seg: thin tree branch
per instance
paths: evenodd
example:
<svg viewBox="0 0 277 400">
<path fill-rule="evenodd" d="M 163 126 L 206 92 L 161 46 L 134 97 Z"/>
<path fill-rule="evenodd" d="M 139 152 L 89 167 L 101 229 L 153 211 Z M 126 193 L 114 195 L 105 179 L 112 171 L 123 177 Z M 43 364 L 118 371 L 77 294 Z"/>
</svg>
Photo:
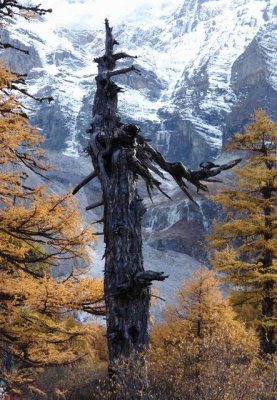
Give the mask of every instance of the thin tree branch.
<svg viewBox="0 0 277 400">
<path fill-rule="evenodd" d="M 101 201 L 97 202 L 96 202 L 92 204 L 87 207 L 86 208 L 87 211 L 94 209 L 103 205 L 104 205 L 104 203 L 102 199 Z"/>
<path fill-rule="evenodd" d="M 107 72 L 107 77 L 110 78 L 114 76 L 115 76 L 128 73 L 133 71 L 140 75 L 141 74 L 140 70 L 138 70 L 135 66 L 131 66 L 129 67 L 128 67 L 117 70 Z"/>
<path fill-rule="evenodd" d="M 97 174 L 94 170 L 93 172 L 81 181 L 75 188 L 72 193 L 74 195 L 82 188 L 92 180 L 96 177 L 97 177 Z"/>
<path fill-rule="evenodd" d="M 116 61 L 123 58 L 131 58 L 135 59 L 139 57 L 135 56 L 133 56 L 128 54 L 124 52 L 118 52 L 120 53 L 113 54 L 113 57 L 115 61 Z"/>
</svg>

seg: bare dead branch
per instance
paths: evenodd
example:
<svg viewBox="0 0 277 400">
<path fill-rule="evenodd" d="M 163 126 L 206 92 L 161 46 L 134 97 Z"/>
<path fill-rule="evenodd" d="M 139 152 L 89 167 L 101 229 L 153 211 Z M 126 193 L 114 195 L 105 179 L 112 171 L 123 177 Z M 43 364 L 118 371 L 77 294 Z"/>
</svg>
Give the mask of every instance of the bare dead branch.
<svg viewBox="0 0 277 400">
<path fill-rule="evenodd" d="M 21 11 L 31 12 L 40 16 L 42 16 L 46 14 L 47 13 L 51 13 L 53 9 L 45 9 L 41 8 L 41 4 L 35 6 L 27 5 L 20 4 L 17 0 L 2 0 L 0 3 L 0 17 L 12 17 L 19 14 Z M 28 19 L 28 16 L 27 16 L 22 15 L 27 19 Z"/>
<path fill-rule="evenodd" d="M 200 182 L 205 181 L 211 177 L 215 176 L 219 174 L 223 171 L 230 169 L 237 165 L 242 159 L 237 159 L 229 162 L 229 163 L 214 167 L 209 169 L 205 168 L 195 171 L 191 171 L 180 162 L 173 163 L 171 162 L 167 162 L 164 158 L 159 152 L 146 142 L 145 142 L 140 135 L 140 139 L 143 143 L 143 147 L 151 156 L 154 162 L 160 166 L 164 170 L 170 174 L 176 182 L 180 188 L 194 204 L 198 205 L 189 192 L 187 187 L 183 179 L 185 179 L 189 182 L 196 186 L 197 190 L 208 191 L 207 186 Z"/>
<path fill-rule="evenodd" d="M 133 56 L 128 54 L 124 52 L 118 52 L 120 53 L 113 54 L 113 57 L 115 61 L 116 61 L 123 58 L 131 58 L 136 59 L 137 57 L 138 56 Z"/>
<path fill-rule="evenodd" d="M 51 96 L 41 97 L 41 98 L 30 94 L 26 89 L 18 87 L 17 85 L 13 84 L 11 85 L 11 89 L 15 90 L 35 100 L 39 102 L 43 102 L 43 101 L 47 100 L 49 104 L 53 101 L 54 101 L 54 98 Z"/>
<path fill-rule="evenodd" d="M 107 72 L 107 77 L 110 78 L 114 76 L 115 76 L 128 73 L 133 71 L 140 75 L 141 74 L 140 70 L 138 70 L 135 66 L 131 66 L 129 67 L 128 67 L 117 70 Z"/>
<path fill-rule="evenodd" d="M 215 176 L 219 174 L 223 171 L 231 169 L 241 162 L 243 160 L 240 158 L 231 161 L 225 164 L 220 165 L 210 169 L 202 168 L 199 170 L 195 171 L 191 171 L 191 173 L 192 179 L 201 180 L 202 180 Z"/>
<path fill-rule="evenodd" d="M 93 222 L 92 221 L 92 225 L 103 223 L 104 223 L 104 218 L 101 219 Z"/>
<path fill-rule="evenodd" d="M 86 208 L 87 211 L 94 209 L 103 205 L 104 205 L 104 203 L 102 199 L 101 201 L 97 202 L 96 202 L 92 204 L 87 207 Z"/>
<path fill-rule="evenodd" d="M 72 193 L 74 195 L 82 188 L 96 177 L 97 177 L 97 173 L 94 171 L 93 172 L 81 181 L 75 188 Z"/>
</svg>

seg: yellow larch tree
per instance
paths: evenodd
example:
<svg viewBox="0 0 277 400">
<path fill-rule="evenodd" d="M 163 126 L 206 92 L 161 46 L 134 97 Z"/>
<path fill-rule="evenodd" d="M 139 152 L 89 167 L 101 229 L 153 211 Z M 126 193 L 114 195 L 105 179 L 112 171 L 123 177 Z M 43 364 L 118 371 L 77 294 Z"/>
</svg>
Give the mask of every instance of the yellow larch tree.
<svg viewBox="0 0 277 400">
<path fill-rule="evenodd" d="M 0 143 L 1 150 L 0 161 L 0 308 L 0 349 L 3 367 L 1 374 L 6 380 L 12 390 L 19 390 L 22 385 L 28 383 L 29 389 L 33 386 L 34 368 L 73 362 L 91 351 L 89 344 L 94 334 L 99 334 L 99 328 L 90 328 L 75 321 L 71 312 L 90 308 L 93 313 L 93 304 L 102 298 L 102 284 L 100 280 L 78 276 L 80 271 L 73 272 L 69 277 L 58 281 L 53 278 L 53 272 L 57 266 L 71 263 L 78 258 L 87 262 L 86 246 L 93 242 L 93 232 L 83 226 L 75 199 L 70 196 L 61 197 L 55 194 L 50 194 L 46 187 L 28 187 L 25 182 L 29 169 L 40 174 L 48 169 L 40 144 L 43 139 L 22 113 L 20 105 L 13 95 L 8 93 L 10 80 L 14 77 L 1 65 L 0 70 Z"/>
<path fill-rule="evenodd" d="M 231 296 L 237 311 L 242 313 L 242 317 L 257 328 L 259 333 L 262 352 L 271 354 L 276 352 L 276 288 L 277 270 L 276 251 L 277 247 L 276 232 L 276 179 L 277 175 L 276 166 L 277 126 L 263 110 L 258 110 L 253 117 L 253 121 L 245 127 L 245 133 L 235 135 L 227 148 L 231 151 L 243 151 L 246 155 L 246 160 L 243 165 L 235 170 L 238 185 L 234 189 L 224 190 L 212 198 L 226 209 L 226 217 L 224 221 L 215 224 L 214 231 L 210 237 L 211 247 L 215 250 L 212 259 L 212 263 L 221 274 L 222 280 L 230 284 L 233 292 Z"/>
<path fill-rule="evenodd" d="M 79 266 L 88 264 L 87 247 L 94 239 L 93 232 L 83 224 L 76 201 L 69 195 L 62 196 L 51 193 L 47 186 L 28 187 L 28 173 L 43 175 L 49 167 L 43 151 L 40 146 L 44 138 L 31 125 L 22 108 L 15 94 L 20 77 L 9 71 L 1 63 L 0 68 L 0 366 L 0 380 L 6 382 L 6 390 L 17 393 L 23 390 L 38 390 L 35 382 L 36 372 L 48 366 L 55 366 L 73 362 L 94 352 L 93 341 L 101 329 L 96 325 L 91 326 L 80 323 L 76 317 L 76 312 L 86 310 L 92 313 L 99 313 L 99 308 L 93 306 L 103 297 L 102 280 L 85 277 L 84 270 L 74 268 L 75 261 Z M 46 11 L 36 7 L 24 6 L 18 1 L 3 1 L 0 5 L 0 17 L 21 14 L 26 18 Z M 53 278 L 56 266 L 72 266 L 72 274 L 58 279 Z M 4 47 L 14 47 L 7 44 L 0 43 Z"/>
<path fill-rule="evenodd" d="M 151 361 L 150 366 L 154 390 L 160 391 L 160 398 L 166 398 L 190 400 L 212 400 L 216 399 L 227 400 L 253 400 L 263 389 L 263 382 L 258 377 L 259 372 L 258 343 L 255 332 L 245 327 L 243 323 L 237 321 L 233 310 L 227 299 L 223 299 L 219 286 L 219 282 L 216 278 L 214 272 L 203 268 L 195 272 L 191 280 L 186 281 L 178 292 L 176 304 L 167 306 L 163 322 L 154 328 L 151 336 L 152 340 Z"/>
<path fill-rule="evenodd" d="M 126 387 L 123 381 L 101 382 L 97 392 L 92 394 L 91 398 L 96 400 L 145 399 L 158 400 L 162 399 L 181 400 L 247 400 L 262 399 L 273 400 L 276 396 L 276 363 L 273 358 L 269 363 L 259 356 L 259 341 L 255 331 L 239 321 L 228 299 L 224 297 L 220 289 L 220 281 L 215 277 L 215 272 L 202 267 L 194 272 L 192 278 L 184 282 L 182 286 L 178 289 L 175 303 L 167 306 L 162 321 L 154 326 L 151 333 L 151 346 L 146 358 L 147 376 L 143 383 L 141 390 L 137 391 L 135 387 Z M 142 379 L 138 372 L 136 355 L 126 361 L 129 371 L 130 379 Z"/>
</svg>

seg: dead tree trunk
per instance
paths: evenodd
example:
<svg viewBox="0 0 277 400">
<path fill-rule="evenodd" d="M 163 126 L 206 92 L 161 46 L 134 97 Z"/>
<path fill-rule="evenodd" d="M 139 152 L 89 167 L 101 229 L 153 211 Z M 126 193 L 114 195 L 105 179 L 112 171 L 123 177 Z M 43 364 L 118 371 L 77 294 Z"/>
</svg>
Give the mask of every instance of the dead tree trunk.
<svg viewBox="0 0 277 400">
<path fill-rule="evenodd" d="M 105 297 L 107 313 L 107 336 L 111 369 L 116 360 L 123 356 L 127 356 L 133 351 L 141 351 L 143 347 L 148 344 L 148 333 L 147 329 L 150 297 L 148 282 L 139 283 L 136 279 L 137 275 L 143 271 L 141 223 L 145 210 L 142 201 L 137 192 L 136 184 L 137 180 L 135 173 L 129 168 L 129 163 L 132 156 L 132 148 L 121 142 L 120 137 L 125 128 L 120 122 L 117 110 L 118 93 L 121 89 L 111 80 L 112 76 L 127 73 L 132 70 L 136 71 L 134 67 L 114 71 L 116 60 L 129 56 L 123 53 L 113 54 L 113 48 L 116 43 L 113 37 L 111 28 L 106 20 L 106 51 L 104 56 L 96 60 L 98 64 L 97 89 L 93 109 L 93 120 L 91 128 L 90 150 L 95 170 L 100 180 L 103 192 L 104 212 L 104 238 L 106 246 L 105 257 Z"/>
<path fill-rule="evenodd" d="M 91 205 L 86 208 L 91 209 L 104 205 L 104 240 L 106 245 L 105 258 L 105 297 L 107 317 L 107 336 L 111 370 L 115 369 L 116 361 L 133 353 L 140 353 L 149 342 L 148 329 L 148 323 L 150 300 L 150 288 L 152 281 L 166 279 L 162 272 L 144 271 L 143 265 L 141 224 L 145 209 L 142 201 L 137 191 L 137 180 L 140 176 L 145 182 L 150 196 L 152 189 L 156 188 L 166 195 L 161 188 L 161 182 L 152 175 L 151 171 L 155 172 L 157 176 L 164 177 L 161 170 L 168 172 L 187 196 L 194 201 L 187 189 L 184 179 L 190 182 L 199 189 L 208 190 L 200 181 L 204 181 L 237 164 L 239 160 L 220 166 L 214 166 L 203 167 L 198 171 L 191 171 L 181 163 L 168 163 L 158 151 L 148 144 L 140 133 L 139 128 L 134 125 L 125 125 L 120 122 L 117 108 L 118 94 L 122 89 L 111 78 L 120 74 L 135 73 L 140 73 L 135 66 L 119 69 L 115 69 L 117 60 L 128 58 L 136 58 L 122 52 L 113 53 L 114 46 L 118 44 L 113 35 L 107 19 L 105 20 L 106 38 L 105 54 L 94 61 L 98 63 L 98 74 L 96 78 L 97 88 L 94 101 L 93 113 L 88 150 L 93 162 L 94 171 L 77 186 L 74 193 L 81 189 L 87 183 L 97 176 L 100 180 L 103 193 L 103 201 Z"/>
</svg>

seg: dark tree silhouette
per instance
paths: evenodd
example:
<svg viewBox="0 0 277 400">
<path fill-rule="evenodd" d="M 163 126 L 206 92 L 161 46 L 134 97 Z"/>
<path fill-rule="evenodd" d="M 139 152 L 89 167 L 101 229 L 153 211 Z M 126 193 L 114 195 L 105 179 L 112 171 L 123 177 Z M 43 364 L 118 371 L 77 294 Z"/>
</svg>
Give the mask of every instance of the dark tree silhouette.
<svg viewBox="0 0 277 400">
<path fill-rule="evenodd" d="M 103 194 L 103 200 L 87 207 L 88 210 L 104 205 L 104 238 L 106 246 L 105 257 L 105 297 L 107 317 L 107 335 L 111 372 L 119 359 L 129 356 L 132 352 L 139 353 L 148 343 L 148 323 L 150 299 L 150 287 L 153 280 L 163 281 L 166 277 L 163 272 L 145 271 L 143 267 L 141 222 L 146 210 L 142 200 L 137 191 L 137 181 L 139 176 L 145 181 L 149 196 L 155 187 L 168 197 L 166 193 L 162 190 L 161 183 L 156 177 L 164 178 L 162 170 L 168 172 L 191 201 L 195 202 L 189 191 L 185 181 L 192 183 L 199 190 L 208 190 L 203 182 L 225 170 L 230 169 L 241 160 L 236 160 L 222 166 L 210 165 L 208 169 L 203 166 L 199 171 L 191 171 L 180 162 L 173 163 L 167 162 L 161 154 L 147 142 L 141 133 L 138 127 L 132 124 L 121 124 L 118 112 L 118 94 L 123 90 L 111 79 L 116 76 L 129 73 L 141 73 L 134 65 L 120 69 L 115 69 L 117 61 L 127 58 L 137 58 L 122 52 L 114 53 L 113 49 L 118 43 L 113 36 L 111 26 L 106 18 L 106 39 L 105 54 L 94 61 L 98 63 L 98 74 L 96 78 L 97 88 L 93 108 L 93 113 L 88 150 L 95 170 L 76 187 L 75 193 L 97 176 L 101 183 Z"/>
</svg>

